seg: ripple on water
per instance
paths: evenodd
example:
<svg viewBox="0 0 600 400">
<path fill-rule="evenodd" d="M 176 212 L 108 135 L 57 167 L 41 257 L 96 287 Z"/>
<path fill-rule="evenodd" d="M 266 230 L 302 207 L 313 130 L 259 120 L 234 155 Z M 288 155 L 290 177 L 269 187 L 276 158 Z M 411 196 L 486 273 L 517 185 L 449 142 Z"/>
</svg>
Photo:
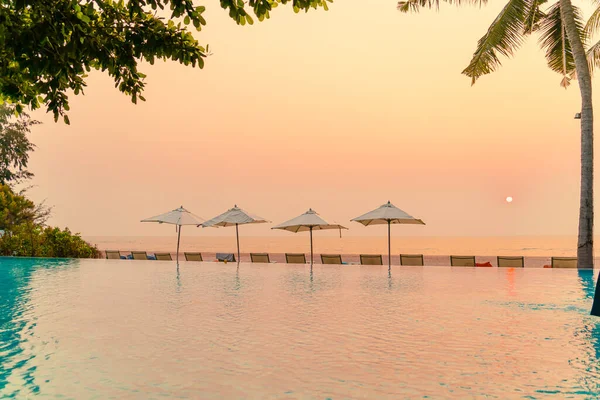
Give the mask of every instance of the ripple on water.
<svg viewBox="0 0 600 400">
<path fill-rule="evenodd" d="M 133 398 L 251 398 L 392 398 L 565 398 L 588 399 L 600 396 L 600 326 L 587 314 L 594 285 L 594 275 L 571 271 L 552 274 L 545 270 L 514 271 L 437 268 L 398 268 L 354 266 L 309 266 L 183 263 L 178 270 L 170 263 L 94 260 L 76 262 L 28 260 L 2 260 L 0 272 L 0 397 Z"/>
</svg>

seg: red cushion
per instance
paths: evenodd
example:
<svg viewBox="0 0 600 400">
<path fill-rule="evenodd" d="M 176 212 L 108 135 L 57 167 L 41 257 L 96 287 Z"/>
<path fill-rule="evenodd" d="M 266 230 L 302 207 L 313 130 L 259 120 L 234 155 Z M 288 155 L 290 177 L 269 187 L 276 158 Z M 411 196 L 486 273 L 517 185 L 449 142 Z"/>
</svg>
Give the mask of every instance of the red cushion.
<svg viewBox="0 0 600 400">
<path fill-rule="evenodd" d="M 484 263 L 476 263 L 475 266 L 478 267 L 492 267 L 492 264 L 490 262 L 486 262 Z"/>
<path fill-rule="evenodd" d="M 552 266 L 550 265 L 544 265 L 543 268 L 552 268 Z"/>
</svg>

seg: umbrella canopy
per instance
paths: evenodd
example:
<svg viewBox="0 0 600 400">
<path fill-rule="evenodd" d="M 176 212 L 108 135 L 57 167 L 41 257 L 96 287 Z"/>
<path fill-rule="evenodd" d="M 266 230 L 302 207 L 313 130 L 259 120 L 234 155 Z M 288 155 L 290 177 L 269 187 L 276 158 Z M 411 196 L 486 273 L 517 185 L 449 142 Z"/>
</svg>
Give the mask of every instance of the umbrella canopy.
<svg viewBox="0 0 600 400">
<path fill-rule="evenodd" d="M 234 207 L 219 215 L 201 224 L 204 227 L 217 226 L 221 227 L 225 227 L 245 224 L 254 223 L 266 223 L 271 222 L 263 218 L 253 214 L 249 213 L 235 205 Z"/>
<path fill-rule="evenodd" d="M 414 224 L 425 225 L 425 223 L 420 219 L 415 218 L 395 206 L 389 201 L 376 209 L 351 220 L 352 221 L 358 222 L 366 226 L 384 224 L 388 224 L 388 265 L 391 269 L 391 233 L 390 224 Z"/>
<path fill-rule="evenodd" d="M 308 231 L 310 232 L 311 260 L 311 267 L 313 263 L 313 245 L 312 234 L 313 230 L 339 229 L 349 229 L 339 224 L 331 224 L 326 221 L 317 213 L 314 210 L 310 209 L 308 211 L 295 218 L 275 226 L 271 229 L 279 229 L 289 231 L 295 233 Z"/>
<path fill-rule="evenodd" d="M 313 230 L 334 229 L 349 229 L 338 224 L 331 224 L 324 220 L 318 213 L 311 209 L 309 210 L 297 217 L 273 227 L 272 229 L 281 229 L 296 233 Z"/>
<path fill-rule="evenodd" d="M 181 207 L 163 214 L 141 220 L 141 222 L 156 222 L 161 224 L 163 223 L 176 225 L 178 234 L 177 245 L 177 264 L 179 260 L 179 248 L 180 242 L 181 226 L 186 225 L 195 225 L 197 226 L 201 224 L 206 220 L 190 212 L 181 206 Z"/>
<path fill-rule="evenodd" d="M 353 219 L 351 221 L 359 222 L 366 226 L 380 224 L 418 224 L 425 225 L 425 223 L 420 219 L 415 218 L 395 206 L 388 201 L 386 204 L 384 204 L 376 209 Z"/>
<path fill-rule="evenodd" d="M 154 222 L 171 224 L 179 226 L 186 225 L 199 225 L 204 223 L 204 219 L 190 212 L 181 206 L 181 207 L 163 214 L 162 214 L 142 220 L 141 222 Z"/>
<path fill-rule="evenodd" d="M 236 228 L 237 250 L 238 256 L 237 260 L 239 264 L 240 258 L 239 233 L 238 229 L 238 225 L 258 223 L 268 223 L 270 221 L 258 216 L 247 212 L 235 205 L 234 207 L 219 215 L 201 224 L 204 227 L 222 227 L 235 226 Z"/>
</svg>

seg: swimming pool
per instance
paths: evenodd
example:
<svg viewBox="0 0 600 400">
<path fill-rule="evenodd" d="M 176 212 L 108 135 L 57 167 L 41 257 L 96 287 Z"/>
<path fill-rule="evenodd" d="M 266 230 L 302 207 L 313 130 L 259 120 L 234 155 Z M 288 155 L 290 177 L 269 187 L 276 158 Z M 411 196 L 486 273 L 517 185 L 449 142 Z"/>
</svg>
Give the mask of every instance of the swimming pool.
<svg viewBox="0 0 600 400">
<path fill-rule="evenodd" d="M 393 267 L 390 277 L 385 266 L 315 266 L 311 274 L 308 266 L 198 263 L 182 263 L 178 272 L 174 263 L 151 261 L 0 259 L 0 397 L 157 399 L 161 398 L 350 399 L 363 398 L 518 398 L 529 399 L 562 398 L 588 399 L 600 397 L 600 320 L 588 316 L 595 279 L 591 271 L 530 269 L 415 267 Z"/>
</svg>

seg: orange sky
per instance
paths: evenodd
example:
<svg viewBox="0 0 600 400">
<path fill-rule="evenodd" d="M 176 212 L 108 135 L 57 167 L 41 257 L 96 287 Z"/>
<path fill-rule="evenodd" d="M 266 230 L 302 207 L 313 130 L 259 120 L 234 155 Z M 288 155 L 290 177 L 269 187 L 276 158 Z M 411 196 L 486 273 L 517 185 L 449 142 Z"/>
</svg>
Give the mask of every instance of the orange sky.
<svg viewBox="0 0 600 400">
<path fill-rule="evenodd" d="M 467 64 L 478 40 L 504 3 L 495 1 L 483 9 L 443 7 L 439 13 L 424 11 L 414 16 L 397 13 L 394 1 L 377 1 L 339 0 L 329 10 L 294 15 L 290 7 L 278 8 L 270 20 L 252 26 L 238 27 L 214 1 L 207 4 L 207 28 L 197 35 L 201 43 L 209 43 L 213 53 L 203 70 L 187 68 L 171 62 L 141 66 L 147 77 L 146 103 L 135 105 L 116 90 L 108 77 L 92 72 L 85 96 L 71 97 L 71 126 L 52 122 L 51 116 L 38 111 L 33 115 L 45 123 L 35 128 L 32 138 L 38 147 L 29 166 L 36 175 L 31 197 L 55 206 L 52 223 L 89 235 L 170 235 L 168 228 L 138 223 L 142 219 L 182 205 L 208 219 L 236 204 L 279 223 L 312 207 L 328 219 L 344 222 L 389 200 L 407 212 L 426 221 L 427 227 L 397 230 L 398 234 L 457 235 L 575 234 L 577 225 L 579 182 L 579 122 L 573 119 L 581 104 L 576 82 L 567 92 L 559 86 L 560 76 L 548 69 L 535 37 L 497 72 L 481 79 L 473 88 L 461 71 Z M 254 235 L 271 234 L 268 225 L 250 229 Z M 369 229 L 350 225 L 352 235 L 370 234 Z M 510 195 L 516 200 L 508 206 L 503 199 Z"/>
</svg>

